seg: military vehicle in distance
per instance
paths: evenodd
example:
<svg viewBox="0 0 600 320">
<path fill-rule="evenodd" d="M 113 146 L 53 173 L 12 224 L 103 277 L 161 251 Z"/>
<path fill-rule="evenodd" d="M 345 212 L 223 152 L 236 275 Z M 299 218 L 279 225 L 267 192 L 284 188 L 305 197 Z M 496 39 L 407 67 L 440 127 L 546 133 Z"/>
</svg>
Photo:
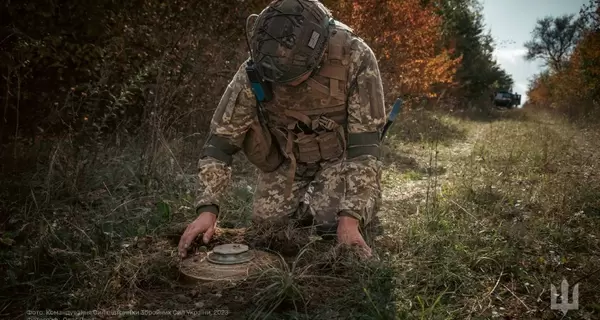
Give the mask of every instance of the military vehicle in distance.
<svg viewBox="0 0 600 320">
<path fill-rule="evenodd" d="M 521 102 L 521 95 L 516 93 L 512 93 L 507 91 L 496 91 L 492 99 L 494 106 L 499 107 L 504 107 L 510 109 L 516 106 L 519 106 Z"/>
<path fill-rule="evenodd" d="M 516 107 L 520 106 L 521 104 L 521 95 L 515 92 L 514 94 L 513 92 L 514 103 L 512 104 Z"/>
</svg>

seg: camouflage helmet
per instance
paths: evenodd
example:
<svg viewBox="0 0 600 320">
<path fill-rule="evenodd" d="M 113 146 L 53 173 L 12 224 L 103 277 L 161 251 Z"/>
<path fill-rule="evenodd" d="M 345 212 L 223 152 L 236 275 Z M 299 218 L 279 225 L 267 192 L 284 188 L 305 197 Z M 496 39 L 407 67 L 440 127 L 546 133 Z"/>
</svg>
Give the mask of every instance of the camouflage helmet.
<svg viewBox="0 0 600 320">
<path fill-rule="evenodd" d="M 276 83 L 285 83 L 293 81 L 313 71 L 319 64 L 323 56 L 329 36 L 329 29 L 332 22 L 332 17 L 330 12 L 323 4 L 316 0 L 276 0 L 271 2 L 269 6 L 262 11 L 254 24 L 251 40 L 251 56 L 260 74 L 265 81 Z"/>
</svg>

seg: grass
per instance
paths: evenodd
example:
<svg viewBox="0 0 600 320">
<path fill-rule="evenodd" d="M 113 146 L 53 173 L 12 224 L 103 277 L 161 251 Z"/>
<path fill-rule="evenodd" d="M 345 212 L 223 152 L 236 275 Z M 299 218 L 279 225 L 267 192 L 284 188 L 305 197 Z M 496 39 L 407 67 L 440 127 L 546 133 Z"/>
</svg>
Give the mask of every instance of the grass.
<svg viewBox="0 0 600 320">
<path fill-rule="evenodd" d="M 593 319 L 599 315 L 600 257 L 600 178 L 597 173 L 600 165 L 600 129 L 575 126 L 551 116 L 515 110 L 486 115 L 452 114 L 416 111 L 403 115 L 388 136 L 383 179 L 384 195 L 381 222 L 384 232 L 371 238 L 377 259 L 365 262 L 335 248 L 330 241 L 286 233 L 287 241 L 298 242 L 289 250 L 281 250 L 282 269 L 269 269 L 249 281 L 225 286 L 186 284 L 178 276 L 175 248 L 185 224 L 196 216 L 192 209 L 195 171 L 197 141 L 168 140 L 147 151 L 137 139 L 121 139 L 120 145 L 106 145 L 97 152 L 77 150 L 71 142 L 60 142 L 45 146 L 47 153 L 22 152 L 22 162 L 31 159 L 37 170 L 10 177 L 2 190 L 1 210 L 8 213 L 1 223 L 0 257 L 3 282 L 0 297 L 0 317 L 19 317 L 25 310 L 62 309 L 130 309 L 197 310 L 226 309 L 233 318 L 303 319 L 561 319 L 561 312 L 550 309 L 550 285 L 565 279 L 572 285 L 579 281 L 580 309 L 569 311 L 564 319 Z M 239 156 L 234 170 L 239 174 L 224 202 L 226 211 L 213 244 L 240 239 L 234 228 L 249 227 L 255 171 Z"/>
<path fill-rule="evenodd" d="M 424 176 L 422 172 L 417 171 L 413 170 L 410 170 L 402 174 L 403 178 L 407 180 L 416 181 L 414 180 L 419 180 L 423 179 Z"/>
<path fill-rule="evenodd" d="M 581 298 L 589 303 L 566 317 L 581 317 L 597 313 L 592 301 L 598 301 L 597 289 L 600 283 L 596 268 L 599 252 L 598 231 L 591 227 L 599 222 L 595 212 L 600 195 L 595 187 L 598 178 L 590 179 L 598 165 L 598 157 L 590 156 L 596 149 L 581 150 L 582 133 L 564 123 L 554 121 L 548 124 L 510 119 L 502 119 L 481 127 L 474 139 L 472 151 L 462 154 L 449 149 L 454 167 L 437 186 L 426 185 L 424 193 L 432 193 L 436 186 L 439 190 L 431 204 L 422 205 L 419 214 L 388 214 L 399 221 L 393 225 L 402 226 L 399 233 L 401 246 L 392 246 L 400 261 L 411 261 L 399 269 L 404 270 L 400 277 L 414 290 L 405 290 L 404 299 L 411 302 L 407 309 L 423 313 L 423 301 L 429 301 L 436 308 L 425 318 L 521 318 L 551 318 L 557 314 L 549 310 L 549 286 L 566 278 L 572 283 L 585 276 L 587 282 L 581 284 Z M 582 214 L 584 207 L 590 214 Z M 432 150 L 443 154 L 444 150 Z"/>
</svg>

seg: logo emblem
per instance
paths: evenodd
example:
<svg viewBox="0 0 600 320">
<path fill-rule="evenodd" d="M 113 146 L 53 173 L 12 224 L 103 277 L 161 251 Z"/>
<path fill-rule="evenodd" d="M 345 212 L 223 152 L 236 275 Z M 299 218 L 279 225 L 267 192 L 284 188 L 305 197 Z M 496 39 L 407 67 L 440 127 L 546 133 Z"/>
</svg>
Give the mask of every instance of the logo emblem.
<svg viewBox="0 0 600 320">
<path fill-rule="evenodd" d="M 318 41 L 320 37 L 320 35 L 318 32 L 314 31 L 313 32 L 309 41 L 308 46 L 312 49 L 314 49 L 315 48 Z"/>
<path fill-rule="evenodd" d="M 572 303 L 569 303 L 569 285 L 567 281 L 563 279 L 561 286 L 561 302 L 557 304 L 557 298 L 558 296 L 556 287 L 553 285 L 551 285 L 551 310 L 560 310 L 565 315 L 570 310 L 575 310 L 579 308 L 579 293 L 578 288 L 579 284 L 575 284 L 573 288 Z"/>
</svg>

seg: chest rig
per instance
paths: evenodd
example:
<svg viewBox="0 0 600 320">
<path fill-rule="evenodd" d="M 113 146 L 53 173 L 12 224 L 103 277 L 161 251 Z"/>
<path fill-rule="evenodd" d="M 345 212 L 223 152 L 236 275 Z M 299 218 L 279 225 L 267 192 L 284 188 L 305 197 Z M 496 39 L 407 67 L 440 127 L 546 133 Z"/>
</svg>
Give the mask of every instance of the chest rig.
<svg viewBox="0 0 600 320">
<path fill-rule="evenodd" d="M 286 196 L 290 195 L 297 164 L 316 166 L 323 161 L 335 160 L 343 156 L 346 146 L 345 126 L 347 122 L 347 91 L 349 76 L 351 29 L 337 21 L 332 28 L 327 49 L 324 54 L 323 61 L 319 68 L 304 82 L 297 86 L 273 86 L 273 100 L 262 104 L 263 111 L 268 119 L 268 127 L 276 139 L 283 155 L 290 160 L 290 169 L 286 191 Z"/>
</svg>

